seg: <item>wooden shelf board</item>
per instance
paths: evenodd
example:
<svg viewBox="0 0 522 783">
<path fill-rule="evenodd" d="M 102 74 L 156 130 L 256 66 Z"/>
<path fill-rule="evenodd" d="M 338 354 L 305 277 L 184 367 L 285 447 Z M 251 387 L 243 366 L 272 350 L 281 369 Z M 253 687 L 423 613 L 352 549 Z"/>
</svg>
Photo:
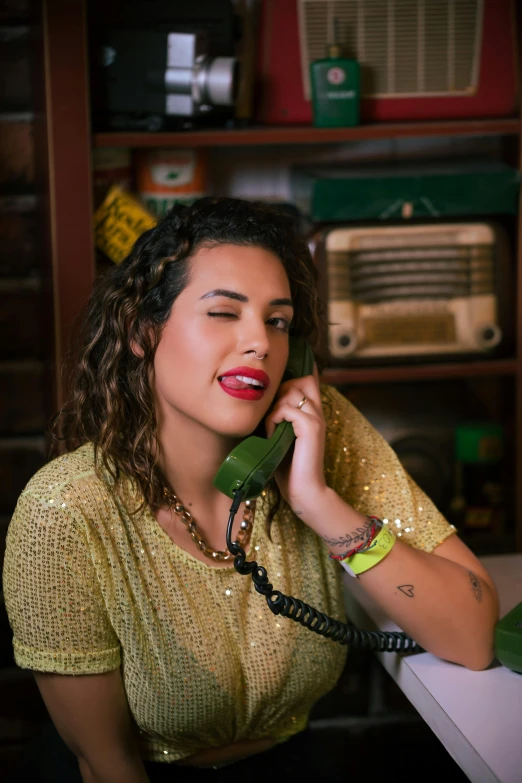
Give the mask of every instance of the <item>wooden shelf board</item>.
<svg viewBox="0 0 522 783">
<path fill-rule="evenodd" d="M 520 135 L 521 125 L 520 118 L 505 118 L 412 122 L 391 124 L 377 123 L 347 128 L 316 128 L 312 126 L 260 126 L 237 129 L 215 128 L 210 129 L 169 132 L 112 131 L 95 133 L 93 137 L 94 147 L 172 147 L 217 146 L 334 143 L 377 139 L 409 137 L 479 135 Z"/>
<path fill-rule="evenodd" d="M 15 359 L 4 359 L 0 360 L 0 375 L 18 373 L 42 373 L 45 368 L 45 364 L 42 360 L 34 359 L 19 358 Z"/>
<path fill-rule="evenodd" d="M 493 360 L 471 361 L 440 364 L 418 364 L 394 366 L 368 367 L 325 368 L 321 376 L 321 382 L 333 385 L 366 384 L 384 382 L 388 383 L 427 380 L 443 380 L 498 376 L 517 376 L 517 362 L 514 358 Z"/>
</svg>

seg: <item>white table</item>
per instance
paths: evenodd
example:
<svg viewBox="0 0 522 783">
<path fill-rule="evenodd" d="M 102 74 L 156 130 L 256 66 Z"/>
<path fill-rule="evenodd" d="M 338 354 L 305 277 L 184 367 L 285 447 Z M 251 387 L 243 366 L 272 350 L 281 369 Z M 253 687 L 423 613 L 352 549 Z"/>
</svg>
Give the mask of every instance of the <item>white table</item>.
<svg viewBox="0 0 522 783">
<path fill-rule="evenodd" d="M 464 772 L 473 783 L 522 783 L 522 674 L 515 673 L 495 662 L 488 670 L 475 672 L 458 665 L 443 661 L 428 653 L 403 657 L 394 653 L 378 653 L 379 660 Z M 522 600 L 522 554 L 484 557 L 480 559 L 492 576 L 499 590 L 501 618 Z M 362 590 L 358 581 L 345 574 L 345 601 L 350 620 L 359 627 L 385 630 L 398 630 L 396 626 Z"/>
</svg>

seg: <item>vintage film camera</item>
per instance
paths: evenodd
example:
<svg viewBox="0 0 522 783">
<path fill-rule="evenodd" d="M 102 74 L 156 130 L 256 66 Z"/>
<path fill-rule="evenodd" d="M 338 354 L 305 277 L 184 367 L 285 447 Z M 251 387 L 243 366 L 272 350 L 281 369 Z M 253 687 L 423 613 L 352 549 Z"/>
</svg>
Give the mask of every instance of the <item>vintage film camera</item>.
<svg viewBox="0 0 522 783">
<path fill-rule="evenodd" d="M 190 4 L 173 3 L 162 0 L 131 0 L 118 6 L 119 12 L 93 14 L 90 39 L 91 57 L 91 79 L 93 87 L 93 118 L 96 129 L 174 130 L 208 125 L 215 126 L 231 124 L 234 120 L 241 75 L 239 52 L 241 35 L 240 18 L 234 13 L 234 3 L 223 0 L 206 1 Z"/>
</svg>

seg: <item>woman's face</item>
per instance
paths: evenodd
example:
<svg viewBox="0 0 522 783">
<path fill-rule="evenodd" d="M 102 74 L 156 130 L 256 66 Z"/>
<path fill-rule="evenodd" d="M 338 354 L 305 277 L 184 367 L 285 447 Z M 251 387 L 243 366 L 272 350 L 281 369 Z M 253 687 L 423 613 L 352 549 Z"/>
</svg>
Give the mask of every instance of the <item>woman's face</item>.
<svg viewBox="0 0 522 783">
<path fill-rule="evenodd" d="M 262 248 L 227 244 L 199 250 L 191 259 L 189 283 L 174 302 L 170 316 L 163 330 L 155 357 L 155 377 L 153 381 L 159 423 L 180 417 L 194 421 L 225 437 L 243 437 L 253 431 L 266 413 L 279 386 L 288 359 L 288 330 L 293 313 L 289 283 L 285 269 L 277 256 Z"/>
</svg>

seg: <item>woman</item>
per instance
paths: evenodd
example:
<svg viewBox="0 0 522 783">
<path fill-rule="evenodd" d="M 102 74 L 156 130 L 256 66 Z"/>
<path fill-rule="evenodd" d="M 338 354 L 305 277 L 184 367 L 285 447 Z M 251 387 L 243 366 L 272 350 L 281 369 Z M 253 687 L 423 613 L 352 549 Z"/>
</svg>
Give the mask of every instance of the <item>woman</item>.
<svg viewBox="0 0 522 783">
<path fill-rule="evenodd" d="M 312 259 L 289 218 L 266 206 L 232 199 L 201 199 L 189 207 L 178 207 L 139 239 L 126 261 L 98 283 L 86 311 L 70 401 L 56 422 L 69 450 L 38 472 L 21 495 L 9 530 L 4 580 L 17 664 L 32 670 L 58 733 L 72 753 L 71 771 L 52 778 L 92 783 L 198 779 L 200 775 L 245 774 L 302 753 L 308 715 L 313 704 L 334 686 L 344 667 L 346 648 L 272 613 L 249 579 L 234 572 L 224 538 L 231 500 L 212 486 L 214 475 L 229 451 L 257 428 L 271 435 L 278 422 L 291 421 L 296 435 L 294 451 L 277 470 L 276 480 L 252 506 L 241 505 L 232 530 L 251 558 L 266 566 L 274 588 L 302 599 L 333 617 L 343 619 L 340 558 L 360 565 L 373 539 L 392 528 L 394 548 L 358 574 L 362 585 L 402 629 L 433 654 L 476 670 L 488 667 L 493 655 L 493 629 L 498 617 L 497 594 L 490 576 L 404 471 L 393 452 L 371 426 L 335 389 L 318 386 L 318 373 L 282 383 L 291 333 L 315 342 L 320 314 Z"/>
</svg>

